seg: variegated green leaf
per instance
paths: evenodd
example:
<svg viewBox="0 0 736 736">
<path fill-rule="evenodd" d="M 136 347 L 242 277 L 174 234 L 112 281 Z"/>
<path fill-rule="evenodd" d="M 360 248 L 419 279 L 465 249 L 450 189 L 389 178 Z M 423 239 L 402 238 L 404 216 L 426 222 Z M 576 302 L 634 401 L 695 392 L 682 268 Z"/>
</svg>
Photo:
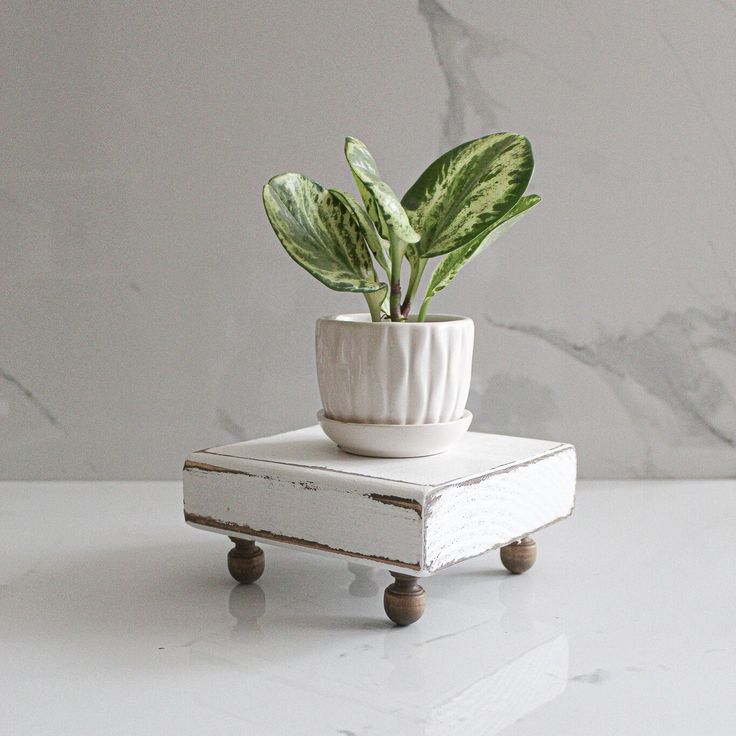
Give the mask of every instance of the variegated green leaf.
<svg viewBox="0 0 736 736">
<path fill-rule="evenodd" d="M 407 244 L 405 251 L 406 258 L 413 267 L 417 265 L 420 259 L 420 255 L 419 248 L 421 244 L 421 241 L 413 243 Z"/>
<path fill-rule="evenodd" d="M 497 221 L 514 206 L 524 192 L 531 176 L 533 165 L 531 146 L 525 137 L 511 133 L 497 133 L 465 143 L 445 153 L 429 166 L 404 196 L 402 202 L 413 227 L 421 234 L 421 241 L 414 247 L 418 257 L 428 258 L 444 254 L 471 243 L 488 232 Z"/>
<path fill-rule="evenodd" d="M 272 227 L 287 252 L 295 261 L 328 287 L 339 291 L 372 292 L 387 288 L 377 279 L 371 256 L 365 243 L 362 231 L 351 211 L 340 199 L 318 184 L 299 174 L 285 173 L 272 178 L 264 187 L 263 194 L 264 205 Z"/>
<path fill-rule="evenodd" d="M 337 189 L 328 190 L 335 196 L 350 210 L 363 231 L 364 238 L 366 243 L 378 262 L 387 274 L 390 274 L 390 256 L 388 244 L 383 239 L 379 237 L 369 216 L 357 200 L 350 194 Z"/>
<path fill-rule="evenodd" d="M 372 321 L 377 322 L 381 321 L 383 313 L 388 314 L 388 304 L 389 292 L 387 284 L 381 284 L 382 288 L 378 291 L 363 293 L 368 304 L 369 310 L 371 315 Z"/>
<path fill-rule="evenodd" d="M 530 195 L 521 198 L 506 214 L 496 221 L 489 232 L 467 245 L 456 249 L 445 256 L 433 273 L 425 295 L 425 301 L 429 300 L 438 292 L 445 288 L 455 277 L 462 267 L 478 255 L 503 234 L 536 204 L 542 199 L 537 195 Z"/>
<path fill-rule="evenodd" d="M 387 226 L 381 215 L 374 197 L 368 189 L 354 173 L 353 178 L 369 217 L 380 237 L 385 240 L 389 240 L 390 237 Z"/>
<path fill-rule="evenodd" d="M 381 180 L 375 160 L 363 143 L 357 139 L 348 136 L 345 145 L 345 154 L 360 193 L 365 203 L 368 213 L 382 237 L 389 239 L 392 230 L 395 237 L 406 243 L 412 243 L 419 240 L 419 235 L 413 228 L 398 198 L 389 185 Z"/>
<path fill-rule="evenodd" d="M 365 146 L 360 141 L 348 136 L 345 141 L 345 155 L 355 182 L 369 216 L 380 236 L 385 240 L 389 240 L 389 233 L 385 222 L 382 218 L 375 199 L 356 172 L 356 168 L 363 172 L 363 176 L 369 176 L 380 179 L 375 160 Z M 355 169 L 351 160 L 351 155 L 355 163 Z"/>
</svg>

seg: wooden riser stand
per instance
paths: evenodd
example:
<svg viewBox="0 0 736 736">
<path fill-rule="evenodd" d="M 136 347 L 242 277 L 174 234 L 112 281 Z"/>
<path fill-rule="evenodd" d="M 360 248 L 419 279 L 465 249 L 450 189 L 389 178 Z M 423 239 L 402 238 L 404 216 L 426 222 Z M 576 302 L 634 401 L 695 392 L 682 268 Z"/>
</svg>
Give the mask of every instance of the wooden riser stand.
<svg viewBox="0 0 736 736">
<path fill-rule="evenodd" d="M 389 618 L 398 625 L 414 624 L 424 613 L 427 596 L 418 579 L 498 547 L 502 561 L 511 574 L 520 574 L 531 568 L 536 558 L 536 544 L 530 534 L 571 514 L 574 504 L 576 469 L 575 449 L 568 444 L 471 432 L 445 454 L 425 458 L 389 459 L 359 457 L 342 452 L 315 427 L 275 436 L 194 452 L 184 465 L 184 513 L 186 521 L 195 527 L 230 536 L 235 545 L 228 554 L 228 569 L 235 580 L 246 585 L 261 578 L 266 558 L 257 543 L 284 545 L 324 553 L 388 570 L 394 579 L 384 592 L 384 608 Z"/>
</svg>

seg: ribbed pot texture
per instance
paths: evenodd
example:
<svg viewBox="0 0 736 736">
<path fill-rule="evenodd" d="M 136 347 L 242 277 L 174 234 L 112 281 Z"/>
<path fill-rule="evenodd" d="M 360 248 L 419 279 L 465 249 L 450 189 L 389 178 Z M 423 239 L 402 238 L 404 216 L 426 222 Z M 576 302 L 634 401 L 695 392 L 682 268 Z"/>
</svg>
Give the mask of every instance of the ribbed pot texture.
<svg viewBox="0 0 736 736">
<path fill-rule="evenodd" d="M 329 418 L 347 422 L 378 424 L 429 424 L 456 420 L 463 416 L 470 386 L 474 332 L 472 319 L 451 315 L 432 315 L 423 324 L 412 321 L 401 323 L 384 322 L 372 323 L 368 314 L 348 314 L 319 318 L 316 327 L 316 349 L 318 381 L 324 410 Z"/>
</svg>

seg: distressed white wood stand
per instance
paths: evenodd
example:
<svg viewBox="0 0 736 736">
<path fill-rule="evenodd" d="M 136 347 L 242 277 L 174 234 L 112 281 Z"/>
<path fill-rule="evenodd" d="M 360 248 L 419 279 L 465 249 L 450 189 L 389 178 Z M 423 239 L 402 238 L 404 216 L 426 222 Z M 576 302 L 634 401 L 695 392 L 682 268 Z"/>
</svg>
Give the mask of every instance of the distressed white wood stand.
<svg viewBox="0 0 736 736">
<path fill-rule="evenodd" d="M 230 536 L 235 544 L 228 557 L 229 571 L 242 584 L 256 581 L 264 570 L 264 554 L 255 541 L 293 546 L 347 558 L 358 558 L 391 571 L 395 581 L 385 589 L 384 604 L 388 617 L 401 626 L 415 622 L 424 612 L 425 594 L 417 579 L 495 548 L 501 548 L 501 560 L 511 573 L 521 573 L 533 566 L 537 547 L 530 534 L 571 514 L 574 504 L 576 469 L 575 448 L 570 444 L 469 432 L 449 452 L 425 458 L 387 459 L 360 457 L 341 452 L 316 426 L 274 436 L 193 452 L 184 464 L 184 516 L 189 525 Z"/>
</svg>

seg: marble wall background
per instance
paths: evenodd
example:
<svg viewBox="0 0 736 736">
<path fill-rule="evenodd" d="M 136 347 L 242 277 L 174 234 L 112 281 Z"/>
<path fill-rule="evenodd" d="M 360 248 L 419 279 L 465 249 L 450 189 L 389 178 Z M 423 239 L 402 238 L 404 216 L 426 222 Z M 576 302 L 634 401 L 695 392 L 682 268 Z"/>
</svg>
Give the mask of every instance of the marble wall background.
<svg viewBox="0 0 736 736">
<path fill-rule="evenodd" d="M 362 309 L 361 298 L 329 292 L 290 262 L 271 233 L 259 202 L 261 185 L 272 173 L 297 169 L 326 184 L 352 186 L 340 153 L 345 134 L 367 141 L 397 192 L 406 189 L 429 160 L 449 146 L 495 129 L 525 132 L 534 143 L 537 165 L 533 187 L 544 204 L 434 301 L 436 309 L 473 315 L 478 328 L 472 403 L 477 429 L 569 440 L 578 446 L 583 476 L 733 476 L 736 471 L 736 99 L 736 5 L 732 2 L 540 2 L 463 0 L 271 2 L 228 3 L 4 2 L 0 21 L 2 86 L 0 203 L 0 476 L 4 478 L 175 478 L 189 449 L 311 424 L 319 404 L 313 365 L 313 322 L 319 314 Z"/>
</svg>

